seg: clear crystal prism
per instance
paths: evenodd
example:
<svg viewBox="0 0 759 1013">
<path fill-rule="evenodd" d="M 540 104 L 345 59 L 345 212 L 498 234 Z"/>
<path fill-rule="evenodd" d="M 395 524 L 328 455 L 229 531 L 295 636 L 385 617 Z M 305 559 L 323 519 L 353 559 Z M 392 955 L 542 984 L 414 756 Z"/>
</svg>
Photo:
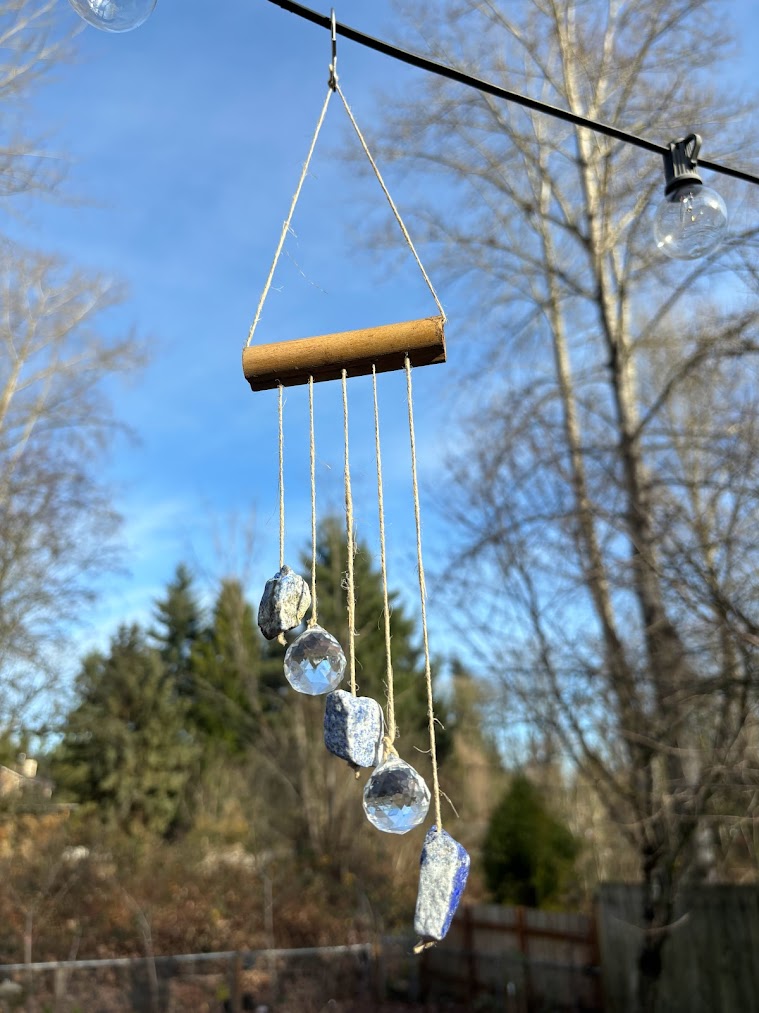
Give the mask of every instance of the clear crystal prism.
<svg viewBox="0 0 759 1013">
<path fill-rule="evenodd" d="M 342 680 L 346 665 L 345 655 L 338 641 L 320 626 L 316 625 L 303 632 L 288 648 L 284 660 L 284 668 L 286 677 L 293 689 L 307 695 L 320 695 L 328 693 L 335 689 Z"/>
<path fill-rule="evenodd" d="M 390 833 L 403 834 L 418 826 L 426 818 L 430 803 L 430 792 L 424 780 L 418 772 L 402 759 L 392 756 L 375 769 L 364 789 L 363 806 L 368 819 L 379 830 Z"/>
</svg>

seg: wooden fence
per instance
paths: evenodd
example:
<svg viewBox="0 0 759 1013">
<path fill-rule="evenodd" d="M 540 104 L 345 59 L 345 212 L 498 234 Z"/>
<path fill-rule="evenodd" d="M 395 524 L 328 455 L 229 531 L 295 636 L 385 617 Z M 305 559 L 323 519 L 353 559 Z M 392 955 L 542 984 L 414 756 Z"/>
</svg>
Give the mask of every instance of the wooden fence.
<svg viewBox="0 0 759 1013">
<path fill-rule="evenodd" d="M 665 1013 L 759 1013 L 759 886 L 709 885 L 683 891 L 678 899 L 670 935 L 664 950 L 659 1009 Z M 637 983 L 637 956 L 642 939 L 640 886 L 627 884 L 603 884 L 599 891 L 597 915 L 607 1013 L 632 1013 Z"/>
<path fill-rule="evenodd" d="M 380 1009 L 386 995 L 425 1001 L 429 1010 L 497 1010 L 501 1013 L 633 1013 L 637 958 L 642 936 L 640 887 L 627 884 L 605 884 L 600 888 L 595 916 L 486 905 L 462 906 L 445 940 L 418 958 L 411 956 L 412 939 L 386 939 L 367 944 L 310 949 L 231 952 L 153 958 L 0 965 L 0 1009 L 22 1009 L 27 1013 L 101 1010 L 105 1013 L 179 1013 L 246 1009 L 252 1001 L 271 1003 L 274 1009 L 319 1009 L 331 998 L 350 997 L 363 1012 Z M 681 893 L 666 950 L 658 1013 L 759 1013 L 759 886 L 708 886 Z"/>
<path fill-rule="evenodd" d="M 420 965 L 421 995 L 432 999 L 451 995 L 472 1009 L 490 1001 L 492 1008 L 512 1013 L 527 1013 L 535 1010 L 631 1013 L 636 1009 L 637 961 L 642 939 L 640 886 L 632 884 L 603 884 L 598 893 L 595 917 L 489 905 L 461 907 L 444 942 L 424 954 Z M 664 954 L 659 1013 L 759 1013 L 759 886 L 705 885 L 681 892 Z"/>
<path fill-rule="evenodd" d="M 462 1001 L 472 1010 L 490 1001 L 491 1008 L 516 1013 L 538 1010 L 596 1013 L 603 1010 L 595 918 L 586 915 L 493 905 L 462 906 L 457 914 L 445 940 L 422 955 L 420 974 L 421 994 L 430 1001 L 447 997 Z"/>
<path fill-rule="evenodd" d="M 211 1013 L 237 1013 L 258 1007 L 310 1011 L 312 1007 L 321 1010 L 333 996 L 355 998 L 361 1010 L 374 1011 L 381 982 L 377 977 L 379 946 L 368 943 L 351 945 L 310 948 L 220 952 L 141 958 L 116 958 L 0 965 L 0 1011 L 27 1013 Z M 412 943 L 407 940 L 405 949 L 410 953 Z"/>
</svg>

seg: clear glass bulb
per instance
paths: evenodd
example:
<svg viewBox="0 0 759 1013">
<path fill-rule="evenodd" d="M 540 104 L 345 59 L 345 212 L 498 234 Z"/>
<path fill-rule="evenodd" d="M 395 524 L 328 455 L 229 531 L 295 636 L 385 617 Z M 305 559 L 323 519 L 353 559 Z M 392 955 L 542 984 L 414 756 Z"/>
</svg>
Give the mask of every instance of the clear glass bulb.
<svg viewBox="0 0 759 1013">
<path fill-rule="evenodd" d="M 671 258 L 686 260 L 701 258 L 716 249 L 724 237 L 727 227 L 727 211 L 724 201 L 718 193 L 710 188 L 697 183 L 686 183 L 669 194 L 658 208 L 654 223 L 654 236 L 658 249 Z"/>
<path fill-rule="evenodd" d="M 72 7 L 88 24 L 105 31 L 112 32 L 126 32 L 138 27 L 145 22 L 155 8 L 157 0 L 69 0 Z"/>
</svg>

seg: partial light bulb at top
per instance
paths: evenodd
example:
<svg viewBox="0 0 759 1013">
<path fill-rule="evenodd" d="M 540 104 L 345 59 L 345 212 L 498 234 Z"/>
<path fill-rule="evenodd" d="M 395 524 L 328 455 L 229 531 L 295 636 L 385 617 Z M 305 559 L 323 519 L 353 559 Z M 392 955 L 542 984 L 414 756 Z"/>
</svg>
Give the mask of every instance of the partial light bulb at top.
<svg viewBox="0 0 759 1013">
<path fill-rule="evenodd" d="M 145 22 L 155 8 L 157 0 L 69 0 L 72 7 L 88 24 L 105 31 L 112 32 L 126 32 L 138 27 Z"/>
<path fill-rule="evenodd" d="M 696 168 L 701 139 L 698 135 L 693 134 L 681 140 L 670 143 L 668 152 L 664 156 L 666 181 L 665 199 L 657 210 L 654 222 L 654 236 L 658 249 L 671 258 L 687 260 L 700 258 L 714 251 L 724 238 L 728 222 L 727 209 L 721 196 L 715 191 L 703 185 Z"/>
</svg>

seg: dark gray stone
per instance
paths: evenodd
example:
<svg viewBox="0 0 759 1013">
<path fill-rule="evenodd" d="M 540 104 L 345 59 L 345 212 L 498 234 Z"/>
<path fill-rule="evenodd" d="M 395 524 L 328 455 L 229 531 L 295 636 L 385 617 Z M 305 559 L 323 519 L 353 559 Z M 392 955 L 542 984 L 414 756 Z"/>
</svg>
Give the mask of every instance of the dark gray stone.
<svg viewBox="0 0 759 1013">
<path fill-rule="evenodd" d="M 285 565 L 275 576 L 266 582 L 258 613 L 258 624 L 264 636 L 269 640 L 273 640 L 282 633 L 299 626 L 311 604 L 311 595 L 308 585 L 304 579 Z"/>
</svg>

